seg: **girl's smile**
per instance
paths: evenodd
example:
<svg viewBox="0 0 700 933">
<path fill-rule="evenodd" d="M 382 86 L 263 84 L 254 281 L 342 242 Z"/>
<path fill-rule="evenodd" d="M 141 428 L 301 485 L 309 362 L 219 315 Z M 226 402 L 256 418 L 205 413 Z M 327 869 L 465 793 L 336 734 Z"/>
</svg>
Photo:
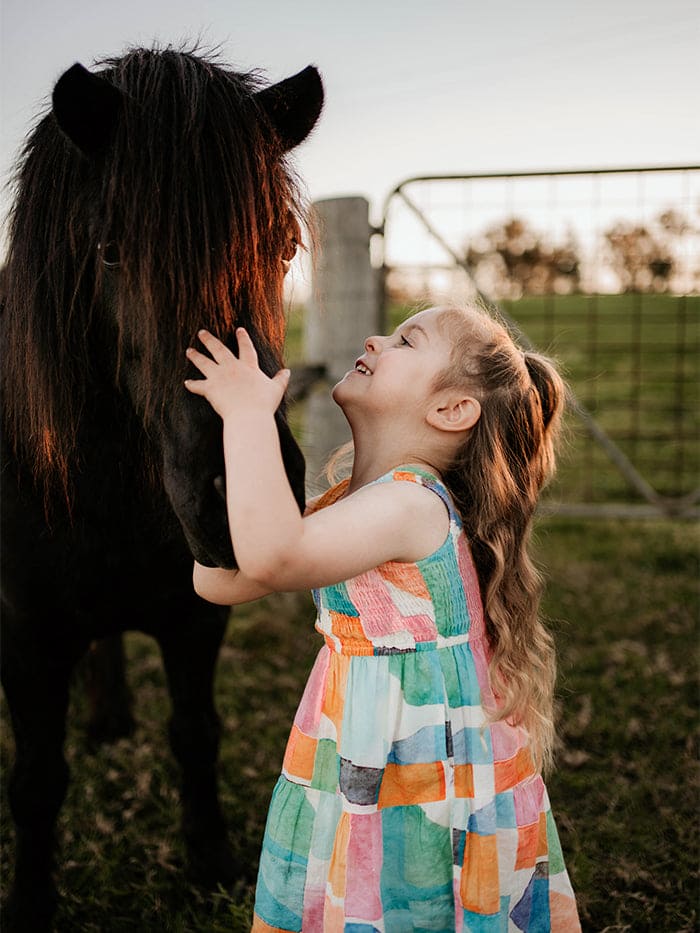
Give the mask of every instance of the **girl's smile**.
<svg viewBox="0 0 700 933">
<path fill-rule="evenodd" d="M 421 403 L 431 397 L 435 378 L 448 364 L 451 346 L 438 326 L 439 309 L 429 309 L 414 316 L 404 323 L 391 335 L 369 337 L 365 342 L 365 353 L 356 360 L 355 365 L 333 389 L 333 398 L 345 410 L 346 405 L 351 408 L 362 399 L 363 406 L 385 410 L 398 404 L 422 407 Z"/>
<path fill-rule="evenodd" d="M 371 372 L 361 359 L 358 359 L 355 364 L 355 371 L 363 375 L 371 375 Z"/>
</svg>

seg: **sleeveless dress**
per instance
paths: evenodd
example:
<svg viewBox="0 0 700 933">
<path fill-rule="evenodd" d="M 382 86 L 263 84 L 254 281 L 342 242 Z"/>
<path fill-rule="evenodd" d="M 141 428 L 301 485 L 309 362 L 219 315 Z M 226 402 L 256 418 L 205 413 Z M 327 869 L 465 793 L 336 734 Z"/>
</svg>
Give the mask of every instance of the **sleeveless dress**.
<svg viewBox="0 0 700 933">
<path fill-rule="evenodd" d="M 523 730 L 503 722 L 487 724 L 484 709 L 495 705 L 487 674 L 489 654 L 477 577 L 461 521 L 444 486 L 430 472 L 408 465 L 379 478 L 376 483 L 406 481 L 423 484 L 443 499 L 450 516 L 450 532 L 439 550 L 416 563 L 389 562 L 345 582 L 313 592 L 318 612 L 316 628 L 326 640 L 311 671 L 288 741 L 282 771 L 271 800 L 258 874 L 253 932 L 298 931 L 305 933 L 448 933 L 504 933 L 510 931 L 573 933 L 581 929 L 543 779 L 535 773 Z M 313 510 L 332 504 L 347 489 L 347 480 L 325 493 Z"/>
</svg>

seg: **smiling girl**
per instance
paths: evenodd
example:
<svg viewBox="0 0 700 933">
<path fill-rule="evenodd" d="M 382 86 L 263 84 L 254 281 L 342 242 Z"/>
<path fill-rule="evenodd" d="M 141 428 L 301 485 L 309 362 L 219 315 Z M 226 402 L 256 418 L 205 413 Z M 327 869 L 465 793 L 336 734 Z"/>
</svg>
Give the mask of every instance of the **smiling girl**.
<svg viewBox="0 0 700 933">
<path fill-rule="evenodd" d="M 238 604 L 275 590 L 313 589 L 318 613 L 316 625 L 324 640 L 297 712 L 269 811 L 256 892 L 254 931 L 387 931 L 575 931 L 581 929 L 541 771 L 551 758 L 554 655 L 551 638 L 538 617 L 541 581 L 526 552 L 539 491 L 554 471 L 554 449 L 563 401 L 563 384 L 548 359 L 518 350 L 505 330 L 480 309 L 432 308 L 409 318 L 391 336 L 369 337 L 355 367 L 332 390 L 351 427 L 355 454 L 351 476 L 317 499 L 300 516 L 284 472 L 273 417 L 288 382 L 287 370 L 270 379 L 258 369 L 255 351 L 246 331 L 238 330 L 239 358 L 206 331 L 199 336 L 212 358 L 190 348 L 188 356 L 205 378 L 186 382 L 188 390 L 205 397 L 222 417 L 226 466 L 228 515 L 240 571 L 194 567 L 196 592 L 215 602 Z"/>
</svg>

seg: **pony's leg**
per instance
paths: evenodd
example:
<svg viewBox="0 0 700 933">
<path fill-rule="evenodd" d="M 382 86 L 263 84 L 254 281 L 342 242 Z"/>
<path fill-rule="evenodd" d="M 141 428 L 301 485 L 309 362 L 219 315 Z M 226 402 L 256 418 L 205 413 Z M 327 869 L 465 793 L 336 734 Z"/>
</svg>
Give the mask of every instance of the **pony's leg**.
<svg viewBox="0 0 700 933">
<path fill-rule="evenodd" d="M 55 822 L 67 790 L 69 771 L 63 753 L 70 678 L 77 654 L 69 654 L 63 645 L 43 646 L 51 654 L 37 654 L 37 644 L 22 646 L 8 630 L 3 640 L 2 677 L 15 738 L 15 759 L 8 782 L 8 798 L 15 825 L 15 872 L 13 885 L 3 916 L 3 931 L 49 931 L 56 904 L 56 892 L 52 877 Z"/>
<path fill-rule="evenodd" d="M 232 853 L 218 798 L 217 764 L 221 726 L 213 701 L 213 683 L 216 661 L 226 625 L 227 610 L 189 620 L 187 625 L 159 629 L 157 637 L 162 653 L 172 704 L 172 715 L 169 725 L 170 741 L 173 753 L 181 768 L 182 825 L 188 854 L 189 872 L 194 879 L 208 885 L 229 884 L 236 879 L 238 872 Z"/>
<path fill-rule="evenodd" d="M 122 634 L 115 634 L 93 642 L 85 659 L 85 671 L 86 687 L 90 705 L 90 720 L 88 726 L 88 737 L 91 743 L 97 744 L 132 735 L 135 725 L 131 710 L 131 698 L 125 677 L 125 659 Z"/>
</svg>

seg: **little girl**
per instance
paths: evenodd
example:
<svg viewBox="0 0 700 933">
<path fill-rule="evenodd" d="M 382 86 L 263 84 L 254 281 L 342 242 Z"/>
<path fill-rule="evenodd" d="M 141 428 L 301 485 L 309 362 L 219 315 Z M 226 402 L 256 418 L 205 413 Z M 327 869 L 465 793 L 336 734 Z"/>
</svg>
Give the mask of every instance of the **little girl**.
<svg viewBox="0 0 700 933">
<path fill-rule="evenodd" d="M 318 611 L 316 629 L 325 637 L 295 718 L 269 811 L 258 876 L 253 931 L 359 932 L 580 931 L 576 906 L 540 772 L 552 755 L 553 642 L 537 616 L 542 583 L 526 552 L 538 493 L 555 468 L 553 449 L 563 403 L 563 385 L 552 365 L 541 356 L 521 352 L 500 325 L 479 309 L 432 308 L 412 316 L 390 336 L 367 338 L 363 355 L 332 391 L 351 427 L 354 443 L 353 474 L 299 512 L 284 473 L 273 416 L 290 375 L 264 376 L 247 332 L 238 330 L 238 359 L 209 332 L 198 335 L 212 358 L 190 348 L 188 356 L 205 378 L 186 382 L 188 390 L 205 397 L 223 418 L 227 506 L 240 572 L 194 566 L 194 586 L 202 597 L 223 604 L 241 603 L 272 591 L 312 588 Z"/>
</svg>

